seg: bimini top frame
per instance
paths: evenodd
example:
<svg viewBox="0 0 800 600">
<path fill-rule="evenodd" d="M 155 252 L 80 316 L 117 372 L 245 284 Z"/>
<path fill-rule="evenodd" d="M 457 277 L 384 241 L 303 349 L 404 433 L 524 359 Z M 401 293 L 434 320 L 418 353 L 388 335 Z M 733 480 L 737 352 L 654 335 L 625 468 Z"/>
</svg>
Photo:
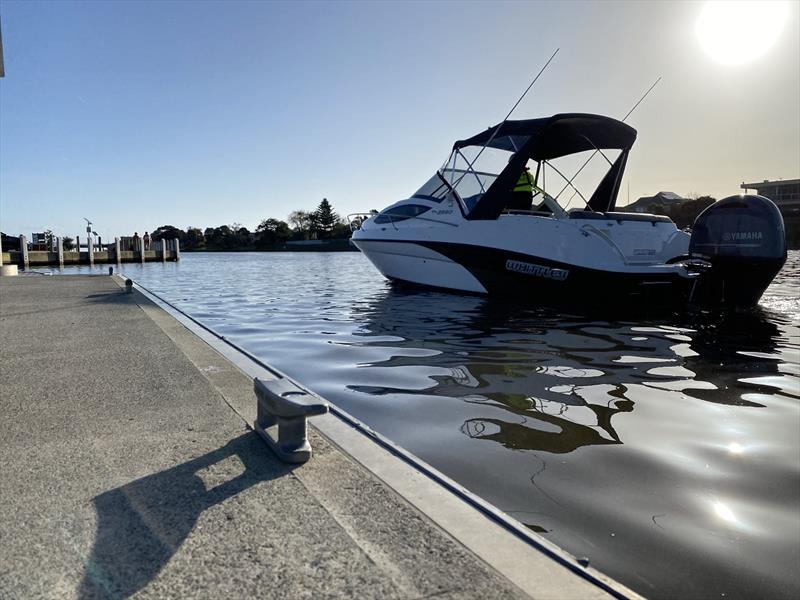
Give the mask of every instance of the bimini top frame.
<svg viewBox="0 0 800 600">
<path fill-rule="evenodd" d="M 630 149 L 635 141 L 637 133 L 635 129 L 618 120 L 599 115 L 580 113 L 564 113 L 545 118 L 511 121 L 505 121 L 477 135 L 456 142 L 453 147 L 454 152 L 469 146 L 485 146 L 513 153 L 507 165 L 481 196 L 465 218 L 472 220 L 489 220 L 498 218 L 507 203 L 510 194 L 528 160 L 545 161 L 585 151 L 620 150 L 621 152 L 587 203 L 590 210 L 603 212 L 613 209 Z"/>
</svg>

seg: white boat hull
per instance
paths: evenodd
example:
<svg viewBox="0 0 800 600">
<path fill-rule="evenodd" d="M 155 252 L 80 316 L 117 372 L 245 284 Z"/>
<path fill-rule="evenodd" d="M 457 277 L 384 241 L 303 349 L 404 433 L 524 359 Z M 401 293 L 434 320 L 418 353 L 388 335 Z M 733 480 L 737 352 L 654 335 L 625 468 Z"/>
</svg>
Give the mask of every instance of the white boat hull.
<svg viewBox="0 0 800 600">
<path fill-rule="evenodd" d="M 424 246 L 408 242 L 354 241 L 354 244 L 360 249 L 383 275 L 389 279 L 433 287 L 443 288 L 473 293 L 488 293 L 487 289 L 463 266 L 444 255 Z"/>
</svg>

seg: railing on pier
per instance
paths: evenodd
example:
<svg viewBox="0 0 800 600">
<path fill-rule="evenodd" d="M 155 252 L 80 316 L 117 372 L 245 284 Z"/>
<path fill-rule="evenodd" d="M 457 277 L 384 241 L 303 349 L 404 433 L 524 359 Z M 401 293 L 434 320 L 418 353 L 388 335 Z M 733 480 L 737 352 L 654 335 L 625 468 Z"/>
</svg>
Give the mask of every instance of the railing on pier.
<svg viewBox="0 0 800 600">
<path fill-rule="evenodd" d="M 141 238 L 115 238 L 114 243 L 104 245 L 100 238 L 86 240 L 87 244 L 82 244 L 80 238 L 76 238 L 75 247 L 67 250 L 63 246 L 63 238 L 54 238 L 50 249 L 41 250 L 29 244 L 25 236 L 20 236 L 19 250 L 0 252 L 0 266 L 4 263 L 16 264 L 27 269 L 30 265 L 38 266 L 76 264 L 114 263 L 133 262 L 176 261 L 180 260 L 180 247 L 178 239 L 162 240 L 152 240 L 147 243 Z"/>
</svg>

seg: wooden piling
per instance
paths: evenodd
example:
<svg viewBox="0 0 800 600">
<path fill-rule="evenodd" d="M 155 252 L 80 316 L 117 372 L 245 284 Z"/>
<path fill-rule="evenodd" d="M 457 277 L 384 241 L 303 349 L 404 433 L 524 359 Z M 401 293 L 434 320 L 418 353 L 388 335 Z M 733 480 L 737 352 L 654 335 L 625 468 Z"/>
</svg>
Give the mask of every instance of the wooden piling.
<svg viewBox="0 0 800 600">
<path fill-rule="evenodd" d="M 27 239 L 25 235 L 20 235 L 20 247 L 22 259 L 22 266 L 25 271 L 29 268 L 29 257 L 28 252 Z"/>
</svg>

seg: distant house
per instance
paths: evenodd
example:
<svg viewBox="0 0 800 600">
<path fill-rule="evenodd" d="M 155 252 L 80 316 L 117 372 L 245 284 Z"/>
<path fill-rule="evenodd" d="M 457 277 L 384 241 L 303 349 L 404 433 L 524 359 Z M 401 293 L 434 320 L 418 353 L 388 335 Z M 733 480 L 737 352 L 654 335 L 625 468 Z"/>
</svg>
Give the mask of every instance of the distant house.
<svg viewBox="0 0 800 600">
<path fill-rule="evenodd" d="M 740 187 L 746 192 L 753 190 L 758 194 L 767 197 L 775 203 L 783 216 L 787 239 L 790 248 L 800 248 L 800 179 L 770 181 L 766 180 L 756 183 L 742 183 Z"/>
<path fill-rule="evenodd" d="M 17 236 L 10 236 L 0 231 L 0 246 L 2 246 L 2 252 L 8 252 L 13 250 L 20 251 L 20 238 Z"/>
<path fill-rule="evenodd" d="M 753 190 L 758 194 L 766 197 L 772 200 L 776 204 L 783 214 L 785 218 L 790 215 L 797 216 L 800 212 L 800 179 L 791 179 L 793 180 L 764 181 L 757 183 L 747 183 L 743 182 L 740 187 L 746 192 Z"/>
<path fill-rule="evenodd" d="M 46 233 L 38 233 L 34 232 L 31 239 L 30 250 L 39 251 L 45 251 L 49 250 L 48 245 L 48 239 Z"/>
<path fill-rule="evenodd" d="M 666 191 L 661 191 L 652 196 L 641 197 L 634 202 L 624 207 L 619 208 L 627 212 L 648 213 L 652 213 L 655 207 L 659 205 L 663 207 L 668 207 L 682 203 L 686 201 L 686 199 L 672 192 Z"/>
</svg>

